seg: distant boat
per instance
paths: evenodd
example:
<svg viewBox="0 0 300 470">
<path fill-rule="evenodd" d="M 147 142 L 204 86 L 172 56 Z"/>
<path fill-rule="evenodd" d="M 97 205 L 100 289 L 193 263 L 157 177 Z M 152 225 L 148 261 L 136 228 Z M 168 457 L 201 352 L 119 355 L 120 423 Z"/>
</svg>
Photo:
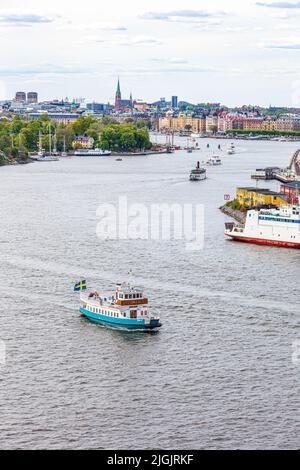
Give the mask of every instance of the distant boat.
<svg viewBox="0 0 300 470">
<path fill-rule="evenodd" d="M 236 154 L 235 153 L 235 146 L 232 142 L 228 147 L 227 149 L 227 153 L 230 155 Z"/>
<path fill-rule="evenodd" d="M 51 155 L 41 155 L 43 156 L 39 156 L 34 160 L 41 162 L 46 162 L 59 161 L 59 158 Z"/>
<path fill-rule="evenodd" d="M 44 162 L 59 161 L 59 158 L 55 156 L 49 155 L 46 154 L 44 150 L 45 149 L 41 149 L 36 155 L 33 155 L 33 154 L 28 157 L 32 159 L 32 160 L 40 162 Z"/>
<path fill-rule="evenodd" d="M 81 150 L 76 150 L 74 153 L 75 156 L 84 157 L 101 157 L 110 156 L 112 152 L 110 151 L 99 149 L 79 149 Z"/>
<path fill-rule="evenodd" d="M 191 137 L 195 139 L 202 137 L 201 136 L 201 134 L 197 133 L 191 133 Z"/>
<path fill-rule="evenodd" d="M 68 155 L 68 153 L 66 151 L 66 138 L 64 135 L 64 141 L 63 152 L 61 154 L 62 157 L 67 157 Z"/>
<path fill-rule="evenodd" d="M 217 156 L 214 155 L 209 158 L 209 160 L 205 163 L 208 165 L 216 166 L 221 165 L 222 165 L 222 163 L 221 159 Z"/>
<path fill-rule="evenodd" d="M 190 174 L 190 181 L 198 181 L 205 180 L 206 178 L 206 169 L 200 167 L 200 162 L 197 162 L 197 164 L 196 169 L 192 170 Z"/>
<path fill-rule="evenodd" d="M 193 148 L 190 144 L 190 138 L 187 139 L 187 144 L 185 148 L 186 149 L 188 153 L 192 153 L 193 152 Z"/>
<path fill-rule="evenodd" d="M 30 155 L 30 158 L 36 161 L 41 162 L 48 162 L 59 161 L 58 157 L 53 155 L 52 152 L 52 143 L 51 138 L 52 140 L 51 129 L 51 124 L 49 124 L 49 154 L 46 154 L 45 149 L 42 148 L 42 136 L 40 131 L 39 134 L 39 150 L 37 154 L 38 155 Z"/>
<path fill-rule="evenodd" d="M 56 157 L 51 155 L 51 144 L 49 145 L 50 149 L 50 155 L 47 155 L 45 151 L 46 150 L 42 148 L 42 136 L 41 132 L 39 132 L 38 153 L 29 155 L 29 158 L 36 161 L 43 162 L 57 161 L 60 160 Z"/>
</svg>

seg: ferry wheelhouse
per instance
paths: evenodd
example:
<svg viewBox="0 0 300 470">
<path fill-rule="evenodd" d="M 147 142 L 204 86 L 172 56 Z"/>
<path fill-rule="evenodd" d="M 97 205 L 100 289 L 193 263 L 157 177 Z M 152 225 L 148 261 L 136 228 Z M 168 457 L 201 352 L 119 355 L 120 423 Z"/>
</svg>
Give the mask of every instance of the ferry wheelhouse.
<svg viewBox="0 0 300 470">
<path fill-rule="evenodd" d="M 284 206 L 279 209 L 274 209 L 248 210 L 246 221 L 244 226 L 231 223 L 226 223 L 225 235 L 239 241 L 258 244 L 292 248 L 300 248 L 300 206 Z"/>
<path fill-rule="evenodd" d="M 91 292 L 87 291 L 81 293 L 80 300 L 80 312 L 91 321 L 98 324 L 105 325 L 112 328 L 134 330 L 154 330 L 161 327 L 160 317 L 149 308 L 148 299 L 141 290 L 131 286 L 126 283 L 121 284 L 117 284 L 115 293 L 111 295 L 100 294 L 96 291 Z"/>
</svg>

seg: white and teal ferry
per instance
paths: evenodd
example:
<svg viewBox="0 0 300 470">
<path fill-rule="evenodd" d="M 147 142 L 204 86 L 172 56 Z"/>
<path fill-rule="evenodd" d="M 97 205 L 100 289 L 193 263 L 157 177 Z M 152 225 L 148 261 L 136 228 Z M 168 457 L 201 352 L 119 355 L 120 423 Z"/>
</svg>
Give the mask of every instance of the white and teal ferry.
<svg viewBox="0 0 300 470">
<path fill-rule="evenodd" d="M 100 294 L 96 291 L 87 291 L 81 292 L 80 299 L 80 312 L 92 322 L 109 327 L 118 329 L 137 330 L 154 330 L 161 327 L 160 318 L 158 315 L 150 311 L 148 303 L 148 298 L 144 296 L 142 291 L 125 283 L 117 284 L 115 293 L 111 295 Z"/>
</svg>

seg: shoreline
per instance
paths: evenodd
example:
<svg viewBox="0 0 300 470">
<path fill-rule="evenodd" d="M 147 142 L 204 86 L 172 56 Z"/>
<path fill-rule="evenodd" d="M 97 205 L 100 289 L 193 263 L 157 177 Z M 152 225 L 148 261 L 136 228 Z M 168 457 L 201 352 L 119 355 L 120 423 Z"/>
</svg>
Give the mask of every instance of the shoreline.
<svg viewBox="0 0 300 470">
<path fill-rule="evenodd" d="M 224 214 L 234 219 L 238 222 L 242 224 L 244 224 L 246 220 L 246 213 L 245 213 L 241 211 L 232 209 L 230 206 L 224 205 L 220 207 L 219 206 L 220 211 Z"/>
<path fill-rule="evenodd" d="M 147 151 L 131 152 L 112 152 L 111 156 L 121 156 L 119 157 L 126 156 L 142 156 L 153 155 L 168 154 L 170 153 L 168 150 L 164 149 L 160 150 L 151 150 Z"/>
<path fill-rule="evenodd" d="M 1 164 L 0 163 L 0 168 L 2 167 L 13 166 L 29 164 L 34 162 L 34 161 L 28 158 L 28 159 L 22 161 L 14 160 L 6 161 L 5 163 Z"/>
<path fill-rule="evenodd" d="M 286 136 L 277 136 L 273 135 L 271 136 L 261 135 L 251 136 L 244 135 L 230 134 L 228 135 L 202 135 L 196 138 L 201 139 L 211 139 L 230 140 L 234 140 L 257 141 L 264 141 L 287 142 L 300 142 L 300 137 L 294 136 L 284 137 Z M 174 136 L 179 137 L 188 138 L 192 138 L 191 134 L 186 134 L 174 133 Z M 164 133 L 158 132 L 158 135 L 165 137 L 168 136 L 173 136 L 172 132 L 170 133 Z M 153 134 L 155 135 L 155 131 Z"/>
</svg>

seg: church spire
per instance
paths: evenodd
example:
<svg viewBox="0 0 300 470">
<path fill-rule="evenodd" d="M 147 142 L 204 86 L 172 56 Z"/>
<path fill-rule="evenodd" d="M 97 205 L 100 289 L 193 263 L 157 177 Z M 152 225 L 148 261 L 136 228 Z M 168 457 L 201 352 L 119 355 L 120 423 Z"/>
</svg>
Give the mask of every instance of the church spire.
<svg viewBox="0 0 300 470">
<path fill-rule="evenodd" d="M 117 88 L 116 97 L 121 99 L 121 95 L 120 82 L 120 81 L 118 77 L 118 81 Z"/>
<path fill-rule="evenodd" d="M 121 100 L 122 102 L 121 94 L 120 81 L 118 77 L 117 92 L 116 90 L 115 105 L 115 109 L 118 111 L 120 111 L 122 106 Z"/>
</svg>

